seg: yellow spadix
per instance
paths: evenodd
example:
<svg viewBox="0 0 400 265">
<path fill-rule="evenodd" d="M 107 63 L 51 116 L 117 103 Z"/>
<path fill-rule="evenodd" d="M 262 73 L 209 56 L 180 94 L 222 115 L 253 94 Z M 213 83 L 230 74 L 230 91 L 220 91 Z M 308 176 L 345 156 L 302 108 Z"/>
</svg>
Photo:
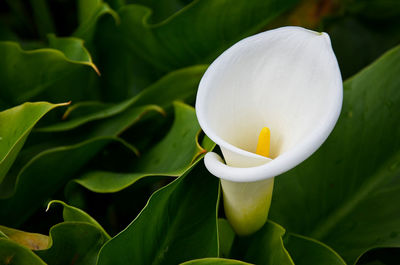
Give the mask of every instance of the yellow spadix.
<svg viewBox="0 0 400 265">
<path fill-rule="evenodd" d="M 261 131 L 258 139 L 258 143 L 256 151 L 256 154 L 261 155 L 267 157 L 269 157 L 270 149 L 270 131 L 268 127 L 264 127 Z"/>
</svg>

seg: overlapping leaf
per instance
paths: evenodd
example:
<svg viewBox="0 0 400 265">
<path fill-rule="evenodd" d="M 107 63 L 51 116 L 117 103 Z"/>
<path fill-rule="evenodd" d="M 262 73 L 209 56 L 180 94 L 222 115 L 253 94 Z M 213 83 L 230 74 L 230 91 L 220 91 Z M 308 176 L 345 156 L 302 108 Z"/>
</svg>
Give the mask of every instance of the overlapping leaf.
<svg viewBox="0 0 400 265">
<path fill-rule="evenodd" d="M 22 265 L 26 264 L 37 265 L 47 265 L 40 258 L 27 248 L 24 247 L 8 239 L 0 238 L 0 262 L 3 264 L 9 264 Z"/>
<path fill-rule="evenodd" d="M 233 256 L 238 259 L 257 264 L 277 264 L 300 265 L 304 264 L 337 265 L 346 265 L 342 258 L 333 250 L 327 246 L 316 240 L 294 234 L 286 233 L 285 229 L 272 221 L 268 221 L 261 230 L 250 236 L 242 238 L 236 237 L 232 252 Z"/>
<path fill-rule="evenodd" d="M 214 1 L 210 0 L 202 1 L 196 0 L 168 18 L 153 25 L 149 20 L 152 13 L 151 9 L 140 5 L 127 5 L 119 10 L 121 21 L 121 30 L 125 37 L 129 40 L 128 45 L 139 55 L 158 68 L 165 70 L 175 69 L 196 63 L 208 63 L 226 48 L 245 36 L 253 33 L 283 12 L 296 4 L 296 0 L 275 1 L 275 0 L 249 2 L 240 0 L 236 1 L 234 5 L 228 0 Z M 173 38 L 170 36 L 178 36 Z"/>
<path fill-rule="evenodd" d="M 217 179 L 209 174 L 202 163 L 199 163 L 187 171 L 187 173 L 153 194 L 148 203 L 137 218 L 124 230 L 105 245 L 100 252 L 98 265 L 113 264 L 177 264 L 192 259 L 218 256 L 217 219 L 217 208 L 219 193 L 219 183 Z"/>
<path fill-rule="evenodd" d="M 68 205 L 60 201 L 53 201 L 48 205 L 55 204 L 61 204 L 64 208 L 63 212 L 64 222 L 56 225 L 51 228 L 49 237 L 43 235 L 31 233 L 0 226 L 0 230 L 5 233 L 6 237 L 0 240 L 0 260 L 5 264 L 67 264 L 96 264 L 98 254 L 100 249 L 110 238 L 101 226 L 91 217 L 86 213 L 79 209 Z M 37 255 L 28 249 L 32 249 Z"/>
<path fill-rule="evenodd" d="M 70 107 L 66 113 L 66 121 L 50 125 L 44 128 L 41 128 L 37 131 L 46 132 L 53 132 L 69 130 L 73 129 L 86 123 L 91 121 L 108 118 L 127 110 L 129 108 L 141 106 L 149 104 L 154 104 L 165 108 L 169 108 L 173 101 L 180 100 L 191 104 L 194 100 L 200 78 L 208 66 L 194 66 L 182 69 L 172 72 L 147 88 L 142 92 L 136 96 L 117 104 L 106 104 L 98 102 L 87 102 L 79 103 Z"/>
<path fill-rule="evenodd" d="M 53 104 L 45 102 L 39 102 L 37 103 L 27 103 L 2 112 L 0 112 L 0 198 L 4 197 L 6 192 L 5 186 L 8 185 L 3 182 L 9 182 L 9 179 L 5 179 L 6 175 L 24 144 L 30 132 L 37 122 L 48 112 L 54 108 L 65 105 L 66 104 Z"/>
<path fill-rule="evenodd" d="M 144 5 L 135 4 L 125 5 L 119 2 L 110 5 L 119 7 L 117 11 L 121 22 L 116 24 L 112 18 L 101 20 L 97 27 L 101 29 L 95 34 L 94 41 L 96 45 L 96 57 L 103 75 L 102 88 L 107 97 L 115 101 L 120 101 L 141 91 L 169 71 L 197 64 L 207 64 L 225 49 L 242 38 L 256 32 L 261 29 L 270 21 L 296 4 L 298 0 L 291 0 L 279 1 L 275 0 L 259 1 L 236 1 L 234 6 L 230 1 L 195 0 L 178 11 L 167 12 L 164 21 L 154 23 L 152 19 L 152 9 L 156 9 L 156 17 L 162 5 L 175 5 L 170 2 L 157 1 L 152 4 L 148 1 L 141 1 Z M 110 53 L 110 47 L 117 47 Z"/>
<path fill-rule="evenodd" d="M 88 54 L 84 60 L 79 60 L 85 52 L 82 44 L 77 40 L 67 38 L 65 39 L 57 39 L 57 43 L 52 43 L 59 48 L 55 49 L 46 48 L 28 51 L 24 50 L 15 42 L 0 42 L 0 56 L 2 59 L 0 63 L 0 97 L 4 104 L 3 108 L 18 104 L 28 100 L 34 99 L 40 96 L 40 99 L 55 102 L 63 102 L 73 100 L 81 100 L 85 98 L 96 98 L 97 96 L 92 84 L 97 81 L 95 72 L 92 68 L 93 64 L 88 62 L 87 58 Z M 77 57 L 71 56 L 77 52 L 81 55 Z M 67 48 L 67 55 L 61 52 Z M 74 58 L 74 60 L 69 59 L 68 57 Z"/>
<path fill-rule="evenodd" d="M 113 18 L 115 23 L 119 23 L 119 18 L 118 13 L 111 9 L 109 5 L 101 0 L 78 0 L 78 14 L 79 26 L 74 33 L 74 35 L 79 37 L 91 43 L 94 33 L 95 35 L 96 28 L 98 21 L 102 16 L 109 15 Z"/>
<path fill-rule="evenodd" d="M 197 138 L 200 128 L 196 118 L 195 112 L 193 108 L 184 104 L 176 102 L 174 105 L 175 109 L 175 119 L 171 129 L 164 139 L 162 140 L 152 148 L 146 152 L 136 161 L 132 167 L 136 173 L 121 173 L 100 171 L 88 172 L 80 178 L 75 180 L 79 184 L 92 191 L 105 193 L 116 192 L 127 187 L 142 178 L 152 176 L 178 176 L 182 175 L 196 158 L 201 154 L 207 152 L 198 143 Z"/>
<path fill-rule="evenodd" d="M 69 205 L 64 202 L 56 200 L 52 200 L 48 205 L 48 209 L 54 204 L 58 204 L 62 206 L 63 206 L 63 217 L 64 221 L 69 222 L 83 222 L 94 225 L 95 226 L 100 230 L 102 231 L 105 237 L 105 238 L 109 239 L 111 238 L 101 225 L 93 218 L 88 214 L 82 210 L 78 208 Z"/>
<path fill-rule="evenodd" d="M 71 264 L 88 265 L 95 265 L 97 259 L 98 253 L 100 249 L 108 239 L 104 235 L 102 231 L 96 226 L 85 222 L 63 222 L 52 227 L 50 231 L 51 242 L 52 242 L 49 248 L 45 250 L 36 251 L 36 254 L 44 261 L 48 264 L 63 264 L 67 265 Z"/>
<path fill-rule="evenodd" d="M 28 163 L 21 171 L 18 175 L 15 187 L 15 193 L 12 197 L 0 201 L 0 218 L 5 225 L 18 225 L 24 221 L 53 194 L 73 177 L 83 165 L 89 161 L 94 155 L 106 145 L 116 139 L 108 137 L 103 137 L 87 141 L 77 145 L 54 148 L 41 153 Z"/>
<path fill-rule="evenodd" d="M 26 219 L 40 205 L 59 188 L 66 184 L 79 170 L 83 166 L 96 154 L 110 142 L 115 141 L 125 144 L 126 143 L 114 137 L 137 121 L 148 111 L 154 109 L 151 105 L 142 107 L 135 108 L 111 121 L 107 120 L 103 123 L 98 125 L 92 130 L 88 131 L 86 135 L 83 139 L 90 139 L 73 145 L 56 147 L 39 153 L 25 166 L 21 170 L 15 177 L 13 183 L 9 185 L 8 190 L 9 193 L 15 192 L 14 196 L 0 202 L 0 215 L 4 224 L 12 224 L 19 223 Z M 26 196 L 29 196 L 30 200 L 26 201 Z"/>
</svg>

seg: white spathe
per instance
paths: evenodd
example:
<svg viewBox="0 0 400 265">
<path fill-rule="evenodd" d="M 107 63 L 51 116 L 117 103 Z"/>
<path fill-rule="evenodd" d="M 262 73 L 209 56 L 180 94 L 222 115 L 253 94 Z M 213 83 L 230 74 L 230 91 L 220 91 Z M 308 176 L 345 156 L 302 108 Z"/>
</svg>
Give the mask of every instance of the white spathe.
<svg viewBox="0 0 400 265">
<path fill-rule="evenodd" d="M 341 74 L 328 35 L 297 27 L 282 27 L 249 37 L 238 42 L 218 57 L 209 67 L 200 82 L 196 102 L 196 111 L 199 122 L 205 134 L 220 146 L 226 163 L 215 153 L 208 153 L 205 157 L 205 165 L 212 174 L 222 179 L 222 183 L 225 211 L 229 221 L 238 234 L 250 234 L 259 229 L 266 221 L 272 194 L 273 178 L 291 169 L 303 161 L 319 148 L 331 132 L 340 114 L 343 94 Z M 271 159 L 255 154 L 259 133 L 264 126 L 271 130 Z"/>
</svg>

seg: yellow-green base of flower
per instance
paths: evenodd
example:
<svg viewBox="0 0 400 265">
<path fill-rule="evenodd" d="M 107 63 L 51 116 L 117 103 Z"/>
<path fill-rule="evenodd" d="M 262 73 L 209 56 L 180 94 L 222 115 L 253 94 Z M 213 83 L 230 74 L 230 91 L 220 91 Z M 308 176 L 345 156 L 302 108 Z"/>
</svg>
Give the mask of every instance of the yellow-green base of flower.
<svg viewBox="0 0 400 265">
<path fill-rule="evenodd" d="M 262 181 L 252 182 L 233 182 L 225 180 L 221 180 L 225 213 L 230 224 L 238 235 L 249 235 L 257 231 L 264 225 L 267 220 L 269 210 L 271 202 L 274 182 L 274 178 L 270 178 Z"/>
</svg>

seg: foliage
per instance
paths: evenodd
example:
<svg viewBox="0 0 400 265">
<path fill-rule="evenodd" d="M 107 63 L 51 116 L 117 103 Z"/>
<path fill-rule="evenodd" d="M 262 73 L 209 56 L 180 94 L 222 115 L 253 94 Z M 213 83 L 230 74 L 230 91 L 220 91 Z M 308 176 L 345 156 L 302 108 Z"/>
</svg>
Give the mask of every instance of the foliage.
<svg viewBox="0 0 400 265">
<path fill-rule="evenodd" d="M 74 0 L 6 0 L 0 4 L 0 264 L 305 264 L 398 264 L 400 241 L 400 152 L 400 46 L 399 1 L 315 0 L 235 0 Z M 344 103 L 342 113 L 334 132 L 320 150 L 296 168 L 276 178 L 269 220 L 256 234 L 246 237 L 237 237 L 225 219 L 221 208 L 219 181 L 204 168 L 202 157 L 215 146 L 200 130 L 193 107 L 198 84 L 208 65 L 222 52 L 240 39 L 263 30 L 293 24 L 329 32 L 344 78 Z"/>
</svg>

